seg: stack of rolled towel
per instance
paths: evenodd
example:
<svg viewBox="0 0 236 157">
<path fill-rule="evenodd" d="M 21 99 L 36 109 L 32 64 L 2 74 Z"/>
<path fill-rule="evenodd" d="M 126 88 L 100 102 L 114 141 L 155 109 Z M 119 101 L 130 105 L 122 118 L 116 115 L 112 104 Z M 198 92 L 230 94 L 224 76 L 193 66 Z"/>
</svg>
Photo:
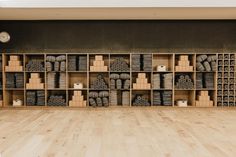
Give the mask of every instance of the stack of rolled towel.
<svg viewBox="0 0 236 157">
<path fill-rule="evenodd" d="M 153 83 L 152 81 L 153 87 L 154 89 L 158 89 L 162 88 L 167 89 L 172 89 L 173 82 L 172 84 L 173 78 L 172 73 L 168 73 L 162 74 L 156 73 L 154 74 L 153 75 Z"/>
<path fill-rule="evenodd" d="M 143 64 L 142 62 L 143 66 L 143 70 L 146 71 L 152 71 L 152 55 L 150 54 L 143 54 Z"/>
<path fill-rule="evenodd" d="M 113 89 L 129 89 L 130 87 L 130 75 L 126 73 L 116 74 L 118 73 L 112 73 L 110 76 L 110 88 Z"/>
<path fill-rule="evenodd" d="M 103 106 L 108 107 L 109 105 L 109 92 L 107 91 L 99 91 L 101 92 L 94 91 L 90 91 L 89 94 L 89 102 L 90 106 L 97 107 L 101 107 Z"/>
<path fill-rule="evenodd" d="M 176 75 L 176 81 L 177 79 L 176 84 L 176 89 L 193 89 L 194 87 L 193 79 L 192 79 L 190 75 L 186 74 L 178 74 L 180 75 Z"/>
<path fill-rule="evenodd" d="M 141 58 L 140 60 L 141 55 L 139 54 L 132 54 L 132 70 L 135 71 L 141 71 Z"/>
<path fill-rule="evenodd" d="M 162 76 L 158 73 L 154 73 L 156 74 L 153 74 L 153 80 L 152 85 L 153 83 L 153 89 L 160 89 L 161 88 L 160 84 L 161 86 L 160 81 L 161 83 L 160 77 Z"/>
<path fill-rule="evenodd" d="M 173 77 L 172 73 L 165 73 L 167 74 L 163 74 L 163 85 L 165 86 L 162 86 L 166 89 L 172 89 L 173 81 Z"/>
<path fill-rule="evenodd" d="M 23 73 L 15 73 L 15 80 L 16 88 L 24 88 L 24 77 Z"/>
<path fill-rule="evenodd" d="M 122 91 L 122 105 L 124 106 L 125 105 L 129 105 L 130 103 L 130 92 L 128 91 Z"/>
<path fill-rule="evenodd" d="M 26 95 L 26 99 L 27 105 L 32 106 L 44 106 L 45 104 L 45 95 L 44 91 L 27 91 Z"/>
<path fill-rule="evenodd" d="M 153 104 L 154 106 L 158 106 L 162 104 L 161 101 L 161 92 L 159 91 L 154 91 L 153 94 Z"/>
<path fill-rule="evenodd" d="M 68 56 L 68 71 L 76 71 L 77 70 L 76 65 L 77 67 L 77 56 Z"/>
<path fill-rule="evenodd" d="M 66 106 L 66 101 L 65 96 L 61 95 L 50 95 L 48 101 L 47 105 L 50 106 Z"/>
<path fill-rule="evenodd" d="M 54 72 L 50 72 L 52 73 L 48 73 L 47 76 L 47 87 L 48 89 L 52 89 L 57 87 L 56 84 L 57 86 L 56 81 L 57 81 L 56 78 L 56 73 Z"/>
<path fill-rule="evenodd" d="M 157 106 L 161 105 L 166 106 L 172 105 L 172 91 L 154 91 L 153 94 L 153 105 Z"/>
<path fill-rule="evenodd" d="M 97 90 L 102 89 L 108 89 L 108 85 L 105 80 L 103 75 L 102 74 L 98 74 L 96 79 L 92 82 L 91 87 L 93 89 L 99 89 Z"/>
<path fill-rule="evenodd" d="M 212 73 L 204 73 L 203 77 L 204 75 L 204 87 L 210 89 L 214 89 L 214 74 Z"/>
<path fill-rule="evenodd" d="M 26 65 L 26 71 L 36 71 L 34 72 L 38 71 L 40 72 L 44 71 L 44 62 L 42 60 L 32 59 L 34 60 L 30 60 Z"/>
<path fill-rule="evenodd" d="M 66 71 L 66 57 L 65 55 L 62 55 L 58 56 L 47 56 L 46 59 L 46 70 L 49 71 Z"/>
<path fill-rule="evenodd" d="M 172 91 L 163 91 L 162 94 L 162 103 L 164 106 L 168 106 L 172 105 Z"/>
<path fill-rule="evenodd" d="M 118 105 L 118 94 L 117 90 L 111 90 L 110 93 L 110 105 Z"/>
<path fill-rule="evenodd" d="M 135 97 L 133 101 L 133 104 L 131 105 L 136 106 L 150 106 L 150 103 L 147 97 L 146 96 L 137 94 L 136 96 L 135 94 Z"/>
<path fill-rule="evenodd" d="M 196 59 L 197 60 L 196 67 L 198 71 L 216 71 L 217 64 L 216 66 L 217 55 L 198 55 Z"/>
<path fill-rule="evenodd" d="M 203 73 L 197 73 L 196 76 L 196 88 L 198 89 L 202 89 L 203 87 Z"/>
<path fill-rule="evenodd" d="M 7 73 L 6 76 L 6 88 L 24 88 L 24 77 L 23 73 Z"/>
<path fill-rule="evenodd" d="M 110 66 L 110 70 L 113 71 L 122 71 L 120 72 L 125 71 L 129 71 L 129 65 L 125 60 L 123 57 L 118 57 L 112 62 L 111 62 Z"/>
<path fill-rule="evenodd" d="M 87 69 L 87 56 L 78 56 L 77 69 L 80 71 L 86 71 Z"/>
<path fill-rule="evenodd" d="M 59 78 L 59 88 L 64 89 L 66 88 L 66 73 L 62 72 L 64 73 L 60 73 Z"/>
</svg>

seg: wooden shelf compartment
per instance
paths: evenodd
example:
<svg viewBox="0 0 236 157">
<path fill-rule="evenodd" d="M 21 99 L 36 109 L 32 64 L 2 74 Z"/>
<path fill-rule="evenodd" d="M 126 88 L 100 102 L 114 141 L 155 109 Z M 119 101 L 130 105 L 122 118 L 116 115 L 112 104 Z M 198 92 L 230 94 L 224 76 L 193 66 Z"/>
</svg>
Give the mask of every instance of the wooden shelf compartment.
<svg viewBox="0 0 236 157">
<path fill-rule="evenodd" d="M 87 89 L 88 87 L 87 77 L 87 73 L 85 71 L 84 73 L 80 72 L 78 73 L 68 73 L 68 81 L 67 81 L 69 85 L 68 88 L 73 89 L 74 89 L 74 84 L 77 83 L 81 83 L 83 84 L 83 88 Z"/>
<path fill-rule="evenodd" d="M 139 72 L 141 73 L 132 73 L 132 75 L 131 88 L 134 90 L 151 90 L 152 86 L 152 81 L 151 77 L 152 79 L 152 74 L 151 73 L 143 72 Z M 150 88 L 136 88 L 135 89 L 134 84 L 138 85 L 137 81 L 137 77 L 139 80 L 140 78 L 138 78 L 138 75 L 141 74 L 145 74 L 146 77 L 144 78 L 147 79 L 147 83 L 150 84 Z"/>
<path fill-rule="evenodd" d="M 58 106 L 56 107 L 61 106 L 68 106 L 68 97 L 67 90 L 48 90 L 46 94 L 47 96 L 47 101 L 46 106 Z M 55 104 L 57 103 L 50 104 L 49 101 L 50 96 L 62 96 L 65 102 L 65 104 L 63 105 L 59 104 L 61 105 Z"/>
<path fill-rule="evenodd" d="M 24 90 L 6 90 L 4 96 L 5 94 L 4 102 L 4 106 L 13 106 L 13 100 L 17 100 L 18 99 L 22 101 L 22 105 L 21 106 L 25 106 L 24 95 Z M 20 107 L 20 106 L 16 106 L 19 107 Z"/>
<path fill-rule="evenodd" d="M 153 72 L 164 72 L 162 71 L 158 71 L 157 68 L 157 67 L 162 65 L 166 66 L 166 72 L 172 72 L 174 68 L 174 55 L 172 54 L 153 54 L 153 59 L 152 64 L 153 68 Z"/>
<path fill-rule="evenodd" d="M 131 98 L 130 100 L 131 91 L 129 90 L 115 90 L 111 89 L 110 92 L 110 102 L 110 106 L 130 106 L 130 104 Z M 112 94 L 111 94 L 112 92 L 116 92 L 118 94 L 114 95 L 117 96 L 117 104 L 112 104 L 112 102 L 111 102 L 113 98 L 112 99 Z M 124 93 L 125 96 L 127 96 L 123 98 L 123 92 L 126 92 L 126 94 Z M 123 103 L 124 100 L 124 105 Z M 126 103 L 127 102 L 129 103 Z"/>
<path fill-rule="evenodd" d="M 32 90 L 30 89 L 40 90 L 44 90 L 45 88 L 45 74 L 43 73 L 36 72 L 32 72 L 30 73 L 26 73 L 25 76 L 26 83 L 25 86 L 26 90 Z M 32 74 L 39 74 L 39 78 L 37 79 L 40 79 L 42 84 L 43 84 L 43 88 L 36 88 L 32 87 L 29 88 L 28 89 L 27 84 L 29 84 L 29 81 L 31 78 L 32 80 L 31 75 Z M 32 86 L 32 85 L 36 85 L 39 83 L 32 83 L 34 84 L 30 84 Z"/>
<path fill-rule="evenodd" d="M 86 54 L 68 54 L 67 57 L 67 61 L 68 63 L 67 62 L 68 66 L 67 64 L 68 70 L 67 68 L 68 72 L 87 72 L 89 67 L 88 66 L 88 55 Z M 86 61 L 86 69 L 84 70 L 83 68 L 82 71 L 79 67 L 80 63 L 79 64 L 79 59 L 80 57 L 84 57 Z M 71 64 L 70 59 L 70 57 L 76 57 L 76 63 L 75 61 L 76 66 L 75 64 L 76 69 L 74 70 L 70 70 L 69 67 L 70 65 L 69 64 Z"/>
<path fill-rule="evenodd" d="M 24 58 L 24 62 L 25 72 L 45 72 L 45 55 L 43 54 L 25 54 Z M 39 71 L 35 71 L 31 70 L 33 71 L 28 71 L 27 68 L 27 64 L 31 61 L 32 61 L 35 60 L 42 62 L 42 64 L 44 68 L 44 70 Z"/>
<path fill-rule="evenodd" d="M 179 54 L 175 54 L 174 66 L 175 64 L 174 71 L 177 72 L 194 72 L 195 70 L 196 55 L 194 54 L 185 53 L 181 54 L 177 53 Z M 189 63 L 190 64 L 183 67 L 193 66 L 191 67 L 193 67 L 192 70 L 176 70 L 176 66 L 179 66 L 178 63 L 180 59 L 180 56 L 188 56 L 188 60 L 187 60 Z"/>
<path fill-rule="evenodd" d="M 105 81 L 105 82 L 108 86 L 108 88 L 104 90 L 109 90 L 109 81 L 110 83 L 109 78 L 109 73 L 90 73 L 89 76 L 89 89 L 92 90 L 93 90 L 92 86 L 91 88 L 92 83 L 96 80 L 98 75 L 102 75 Z M 98 90 L 102 90 L 104 89 L 100 89 Z M 95 90 L 97 90 L 97 89 L 93 89 Z"/>
<path fill-rule="evenodd" d="M 26 106 L 37 106 L 42 107 L 46 106 L 46 94 L 45 89 L 27 89 L 25 93 L 25 102 Z"/>
<path fill-rule="evenodd" d="M 109 72 L 110 63 L 109 59 L 110 61 L 110 55 L 108 54 L 89 54 L 89 67 L 88 67 L 90 72 Z M 104 61 L 104 65 L 100 65 L 103 66 L 107 66 L 107 71 L 105 70 L 91 70 L 91 66 L 97 66 L 95 65 L 94 65 L 95 57 L 97 56 L 102 56 L 102 61 Z"/>
<path fill-rule="evenodd" d="M 193 89 L 192 91 L 188 90 L 177 90 L 179 91 L 175 91 L 174 94 L 174 102 L 176 107 L 177 105 L 177 100 L 187 100 L 187 105 L 190 106 L 195 106 L 195 92 Z"/>
<path fill-rule="evenodd" d="M 195 97 L 196 98 L 195 102 L 195 104 L 197 100 L 200 95 L 201 91 L 209 92 L 208 93 L 209 98 L 210 96 L 210 101 L 213 101 L 213 106 L 215 106 L 217 105 L 216 93 L 217 94 L 215 90 L 197 90 L 195 94 L 196 94 Z M 208 103 L 206 100 L 204 104 L 205 105 L 205 103 Z M 212 107 L 212 106 L 206 106 L 208 107 Z M 205 107 L 207 107 L 205 106 L 203 106 Z"/>
<path fill-rule="evenodd" d="M 5 72 L 24 72 L 25 68 L 24 70 L 24 62 L 25 64 L 24 58 L 24 54 L 4 54 L 2 58 L 3 66 L 4 69 L 2 70 Z M 23 68 L 23 70 L 19 71 L 20 70 L 13 71 L 15 70 L 8 71 L 6 70 L 6 66 L 8 66 L 8 61 L 10 61 L 10 56 L 14 56 L 12 55 L 17 56 L 19 56 L 19 60 L 21 65 Z"/>
<path fill-rule="evenodd" d="M 149 90 L 133 90 L 132 93 L 131 106 L 151 106 L 152 104 L 152 92 Z M 149 105 L 147 104 L 145 105 L 141 103 L 142 104 L 136 105 L 134 104 L 135 100 L 136 100 L 137 96 L 141 96 L 144 100 L 148 100 L 146 101 L 150 104 Z"/>
<path fill-rule="evenodd" d="M 112 72 L 130 72 L 131 67 L 130 64 L 130 54 L 110 54 L 110 57 L 109 62 L 110 60 L 109 65 L 111 66 L 114 61 L 118 58 L 123 58 L 126 63 L 128 64 L 129 70 L 127 71 L 120 71 L 112 70 L 110 66 L 109 68 L 111 73 Z"/>
</svg>

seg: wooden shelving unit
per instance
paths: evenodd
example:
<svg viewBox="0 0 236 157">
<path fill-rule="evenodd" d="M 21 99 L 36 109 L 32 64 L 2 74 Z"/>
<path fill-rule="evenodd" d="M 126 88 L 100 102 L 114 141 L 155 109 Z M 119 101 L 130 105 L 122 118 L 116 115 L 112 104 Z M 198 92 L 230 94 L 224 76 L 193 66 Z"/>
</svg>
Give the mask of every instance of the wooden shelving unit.
<svg viewBox="0 0 236 157">
<path fill-rule="evenodd" d="M 53 94 L 58 95 L 62 95 L 65 100 L 65 106 L 69 106 L 69 101 L 73 99 L 74 91 L 81 91 L 83 97 L 86 102 L 86 106 L 90 106 L 89 99 L 89 93 L 93 91 L 109 91 L 109 106 L 113 106 L 115 105 L 110 103 L 110 95 L 112 91 L 116 91 L 118 100 L 116 105 L 121 106 L 133 106 L 134 102 L 134 98 L 141 94 L 150 104 L 146 106 L 177 106 L 176 100 L 185 99 L 188 101 L 188 106 L 196 106 L 197 99 L 201 91 L 208 91 L 210 100 L 213 101 L 214 106 L 235 106 L 236 94 L 236 71 L 235 73 L 236 65 L 236 55 L 233 53 L 210 53 L 206 55 L 216 55 L 217 59 L 216 63 L 217 67 L 215 71 L 200 71 L 197 68 L 197 57 L 203 54 L 197 53 L 163 53 L 144 53 L 151 55 L 151 70 L 133 70 L 132 67 L 133 63 L 132 56 L 137 54 L 131 53 L 85 53 L 81 54 L 73 53 L 42 53 L 38 54 L 18 53 L 2 53 L 2 70 L 0 74 L 2 77 L 2 88 L 0 88 L 0 92 L 2 95 L 2 100 L 3 102 L 1 106 L 6 107 L 12 107 L 13 100 L 18 99 L 22 100 L 22 106 L 39 106 L 27 104 L 27 92 L 32 91 L 44 91 L 45 102 L 43 106 L 49 107 L 48 102 L 49 97 Z M 47 56 L 59 56 L 64 54 L 66 67 L 65 71 L 47 71 L 46 68 Z M 118 89 L 111 89 L 111 74 L 122 74 L 124 73 L 129 75 L 129 88 L 125 89 L 122 87 Z M 55 72 L 57 76 L 61 73 L 65 73 L 66 79 L 66 84 L 65 88 L 48 88 L 47 78 L 49 74 Z M 10 87 L 7 86 L 7 76 L 10 74 L 15 74 L 19 73 L 23 75 L 24 86 L 22 88 Z M 44 89 L 27 89 L 26 85 L 29 81 L 31 73 L 38 73 L 44 85 Z M 18 55 L 23 67 L 23 71 L 6 71 L 5 68 L 8 64 L 11 55 Z M 188 89 L 177 88 L 177 82 L 180 75 L 189 75 L 191 80 L 193 81 L 193 87 Z M 132 87 L 140 73 L 144 73 L 147 81 L 151 85 L 150 88 L 141 89 Z M 91 85 L 99 74 L 103 75 L 108 87 L 107 89 L 93 89 Z M 176 68 L 179 64 L 180 56 L 187 56 L 189 63 L 193 68 L 192 70 L 176 70 Z M 115 60 L 120 57 L 123 57 L 124 61 L 128 64 L 128 69 L 124 70 L 112 70 L 111 66 L 113 65 Z M 40 60 L 44 68 L 43 70 L 39 71 L 28 70 L 26 67 L 28 63 L 33 60 Z M 213 85 L 211 88 L 204 85 L 200 88 L 198 78 L 208 75 L 213 76 Z M 81 57 L 86 60 L 86 68 L 82 70 L 78 69 L 79 64 L 73 69 L 70 68 L 74 55 L 77 60 Z M 94 66 L 95 56 L 102 56 L 102 61 L 107 68 L 107 70 L 95 70 L 90 67 Z M 122 92 L 126 91 L 129 92 L 129 104 L 122 105 Z M 154 88 L 154 75 L 159 74 L 160 78 L 160 88 Z M 165 82 L 164 81 L 165 74 L 170 74 L 168 75 L 171 79 L 171 83 L 168 88 L 164 86 Z M 171 103 L 164 103 L 163 96 L 165 92 L 169 93 L 171 98 Z M 156 95 L 160 94 L 161 98 L 160 103 L 156 103 Z M 78 84 L 82 82 L 83 88 L 75 88 L 75 84 Z M 166 70 L 158 70 L 158 66 L 165 66 Z"/>
</svg>

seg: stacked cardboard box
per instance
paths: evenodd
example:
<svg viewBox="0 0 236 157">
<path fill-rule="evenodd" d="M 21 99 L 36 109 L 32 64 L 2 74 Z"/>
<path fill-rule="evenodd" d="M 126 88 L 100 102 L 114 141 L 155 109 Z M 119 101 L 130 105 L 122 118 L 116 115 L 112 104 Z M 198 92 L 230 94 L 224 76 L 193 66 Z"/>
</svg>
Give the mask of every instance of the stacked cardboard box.
<svg viewBox="0 0 236 157">
<path fill-rule="evenodd" d="M 38 73 L 32 73 L 30 74 L 29 83 L 26 84 L 26 88 L 29 89 L 44 89 L 44 83 L 42 83 L 42 79 L 40 78 L 40 74 Z"/>
<path fill-rule="evenodd" d="M 101 55 L 97 55 L 96 54 L 95 59 L 93 62 L 93 66 L 90 66 L 90 71 L 108 71 L 108 67 L 106 66 L 105 65 L 103 58 L 103 56 Z"/>
<path fill-rule="evenodd" d="M 150 89 L 151 88 L 151 84 L 149 83 L 148 82 L 147 77 L 146 79 L 146 74 L 144 73 L 138 73 L 138 78 L 136 78 L 136 83 L 133 83 L 133 89 Z"/>
<path fill-rule="evenodd" d="M 188 59 L 188 55 L 180 55 L 179 58 L 178 64 L 179 65 L 175 66 L 175 70 L 178 71 L 193 71 L 193 66 L 190 66 L 190 61 Z"/>
<path fill-rule="evenodd" d="M 8 66 L 5 67 L 5 71 L 23 71 L 23 66 L 21 65 L 20 56 L 12 55 L 11 54 L 10 59 L 8 62 Z"/>
<path fill-rule="evenodd" d="M 83 96 L 81 91 L 74 91 L 74 95 L 72 96 L 72 100 L 69 101 L 69 106 L 76 107 L 86 107 L 87 102 L 88 101 L 84 100 L 84 96 Z"/>
<path fill-rule="evenodd" d="M 208 91 L 200 91 L 200 95 L 197 96 L 196 105 L 198 107 L 212 107 L 213 105 L 213 101 L 210 100 L 210 96 L 208 95 Z"/>
</svg>

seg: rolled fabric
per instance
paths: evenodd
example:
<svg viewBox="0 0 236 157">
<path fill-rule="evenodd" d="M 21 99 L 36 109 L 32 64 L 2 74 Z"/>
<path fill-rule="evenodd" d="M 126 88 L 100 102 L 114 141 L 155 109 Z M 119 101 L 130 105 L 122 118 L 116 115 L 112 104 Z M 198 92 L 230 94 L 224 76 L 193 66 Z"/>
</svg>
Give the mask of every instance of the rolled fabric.
<svg viewBox="0 0 236 157">
<path fill-rule="evenodd" d="M 98 97 L 108 97 L 109 96 L 109 92 L 107 91 L 100 91 L 98 95 L 100 96 Z"/>
<path fill-rule="evenodd" d="M 130 79 L 130 75 L 126 73 L 122 73 L 121 75 L 120 73 L 120 79 Z"/>
<path fill-rule="evenodd" d="M 53 69 L 53 67 L 51 66 L 53 66 L 51 62 L 46 62 L 46 70 L 48 71 L 52 71 Z"/>
<path fill-rule="evenodd" d="M 60 65 L 60 63 L 56 61 L 54 64 L 54 71 L 59 71 Z"/>
<path fill-rule="evenodd" d="M 55 60 L 60 62 L 61 61 L 65 61 L 66 60 L 66 56 L 64 55 L 59 55 L 61 56 L 57 56 L 55 59 Z"/>
<path fill-rule="evenodd" d="M 212 71 L 216 71 L 217 67 L 216 62 L 214 61 L 211 62 L 211 67 Z"/>
<path fill-rule="evenodd" d="M 114 73 L 110 75 L 110 78 L 113 79 L 119 79 L 120 77 L 120 75 L 115 73 Z"/>
<path fill-rule="evenodd" d="M 66 62 L 64 61 L 63 60 L 60 64 L 60 71 L 66 71 Z"/>
<path fill-rule="evenodd" d="M 217 60 L 217 56 L 215 55 L 209 55 L 207 58 L 208 63 L 209 62 L 216 61 Z"/>
<path fill-rule="evenodd" d="M 107 107 L 109 106 L 108 99 L 107 97 L 103 97 L 102 100 L 104 106 Z"/>
<path fill-rule="evenodd" d="M 185 75 L 185 78 L 186 80 L 191 78 L 190 77 L 189 75 Z"/>
<path fill-rule="evenodd" d="M 96 102 L 93 98 L 89 98 L 89 102 L 91 106 L 96 107 L 97 106 Z"/>
<path fill-rule="evenodd" d="M 205 69 L 203 65 L 199 62 L 197 62 L 196 65 L 197 70 L 200 71 L 205 71 Z"/>
<path fill-rule="evenodd" d="M 96 100 L 97 106 L 99 107 L 103 106 L 103 103 L 101 98 L 99 97 L 97 97 Z"/>
<path fill-rule="evenodd" d="M 99 92 L 89 92 L 89 97 L 93 98 L 97 98 L 99 94 L 97 93 Z"/>
<path fill-rule="evenodd" d="M 130 80 L 125 80 L 124 85 L 124 89 L 129 89 L 130 87 Z"/>
<path fill-rule="evenodd" d="M 55 56 L 47 56 L 46 59 L 46 61 L 53 62 L 57 61 L 56 60 Z"/>
<path fill-rule="evenodd" d="M 207 55 L 200 55 L 199 56 L 198 55 L 196 59 L 198 62 L 202 62 L 207 59 Z"/>
<path fill-rule="evenodd" d="M 122 83 L 121 79 L 117 79 L 116 82 L 116 88 L 118 89 L 122 89 Z"/>
<path fill-rule="evenodd" d="M 210 62 L 205 61 L 204 63 L 203 61 L 203 64 L 205 68 L 206 71 L 211 71 L 211 67 L 209 63 Z"/>
</svg>

